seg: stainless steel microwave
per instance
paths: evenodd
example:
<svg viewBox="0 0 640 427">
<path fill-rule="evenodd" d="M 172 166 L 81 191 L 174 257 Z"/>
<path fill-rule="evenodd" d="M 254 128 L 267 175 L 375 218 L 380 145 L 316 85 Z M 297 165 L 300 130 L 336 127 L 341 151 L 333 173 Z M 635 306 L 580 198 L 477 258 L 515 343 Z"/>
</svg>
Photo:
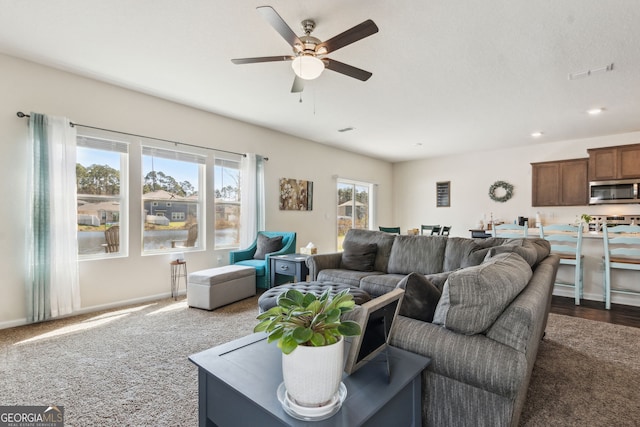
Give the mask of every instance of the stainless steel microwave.
<svg viewBox="0 0 640 427">
<path fill-rule="evenodd" d="M 589 202 L 590 205 L 603 204 L 613 204 L 636 203 L 640 203 L 638 192 L 638 188 L 640 183 L 640 179 L 633 179 L 629 180 L 599 181 L 589 182 L 589 193 L 590 197 Z"/>
</svg>

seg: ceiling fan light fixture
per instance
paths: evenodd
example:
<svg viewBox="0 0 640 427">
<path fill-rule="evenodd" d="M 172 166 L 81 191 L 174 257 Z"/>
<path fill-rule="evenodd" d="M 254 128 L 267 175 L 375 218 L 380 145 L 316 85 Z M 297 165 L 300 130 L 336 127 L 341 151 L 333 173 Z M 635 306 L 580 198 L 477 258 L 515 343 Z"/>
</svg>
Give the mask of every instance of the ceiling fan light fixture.
<svg viewBox="0 0 640 427">
<path fill-rule="evenodd" d="M 312 80 L 318 78 L 322 73 L 325 67 L 324 63 L 321 60 L 314 56 L 308 55 L 300 55 L 295 58 L 292 62 L 292 67 L 296 75 L 301 78 L 307 80 Z"/>
</svg>

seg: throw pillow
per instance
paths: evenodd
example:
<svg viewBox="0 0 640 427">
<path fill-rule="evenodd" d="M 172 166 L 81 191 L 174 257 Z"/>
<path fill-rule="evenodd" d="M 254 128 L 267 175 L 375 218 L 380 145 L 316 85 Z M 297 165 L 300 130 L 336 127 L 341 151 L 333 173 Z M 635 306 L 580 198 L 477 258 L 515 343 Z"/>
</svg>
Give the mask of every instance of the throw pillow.
<svg viewBox="0 0 640 427">
<path fill-rule="evenodd" d="M 413 272 L 408 275 L 399 282 L 397 288 L 405 289 L 405 294 L 399 310 L 400 315 L 427 322 L 432 322 L 434 316 L 435 310 L 441 295 L 440 290 L 427 279 L 424 275 Z"/>
<path fill-rule="evenodd" d="M 258 234 L 257 241 L 257 246 L 256 251 L 253 258 L 255 259 L 264 260 L 266 255 L 270 253 L 279 251 L 282 247 L 282 242 L 283 236 L 269 237 L 263 234 Z"/>
<path fill-rule="evenodd" d="M 373 271 L 374 264 L 377 250 L 377 245 L 374 243 L 359 243 L 351 241 L 345 241 L 343 244 L 343 251 L 341 261 L 341 268 L 346 269 L 360 271 Z"/>
<path fill-rule="evenodd" d="M 527 285 L 533 274 L 529 264 L 518 254 L 512 252 L 497 255 L 480 265 L 459 270 L 451 274 L 444 285 L 443 293 L 435 313 L 433 323 L 444 325 L 448 329 L 467 335 L 482 333 L 489 328 L 506 308 Z"/>
</svg>

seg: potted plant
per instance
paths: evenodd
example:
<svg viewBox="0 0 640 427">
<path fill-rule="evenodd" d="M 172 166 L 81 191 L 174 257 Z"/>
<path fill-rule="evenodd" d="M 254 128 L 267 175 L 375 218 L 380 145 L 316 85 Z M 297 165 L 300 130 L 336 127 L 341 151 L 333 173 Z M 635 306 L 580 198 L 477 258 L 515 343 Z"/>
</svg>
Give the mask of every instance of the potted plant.
<svg viewBox="0 0 640 427">
<path fill-rule="evenodd" d="M 283 354 L 283 376 L 288 397 L 294 399 L 295 404 L 306 407 L 320 407 L 327 404 L 336 396 L 341 380 L 344 367 L 344 336 L 355 336 L 361 333 L 361 326 L 356 321 L 340 319 L 343 314 L 352 310 L 355 305 L 352 295 L 346 290 L 339 292 L 332 298 L 328 289 L 319 297 L 312 293 L 304 294 L 297 290 L 291 288 L 279 296 L 276 306 L 261 314 L 256 318 L 261 322 L 254 328 L 254 332 L 267 332 L 269 342 L 276 341 Z"/>
</svg>

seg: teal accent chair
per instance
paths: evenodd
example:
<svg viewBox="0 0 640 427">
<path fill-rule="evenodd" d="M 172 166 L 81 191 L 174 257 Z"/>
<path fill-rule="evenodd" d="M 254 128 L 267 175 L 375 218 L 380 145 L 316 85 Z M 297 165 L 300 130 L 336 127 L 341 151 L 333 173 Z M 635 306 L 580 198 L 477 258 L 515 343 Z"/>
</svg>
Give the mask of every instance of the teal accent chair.
<svg viewBox="0 0 640 427">
<path fill-rule="evenodd" d="M 569 265 L 575 268 L 573 282 L 561 281 L 556 280 L 554 285 L 561 286 L 572 287 L 574 290 L 575 305 L 580 305 L 580 301 L 583 296 L 584 256 L 582 254 L 582 224 L 577 225 L 561 224 L 554 224 L 556 225 L 540 226 L 540 237 L 550 242 L 552 252 L 560 256 L 560 265 Z"/>
<path fill-rule="evenodd" d="M 283 232 L 259 231 L 258 234 L 262 234 L 270 238 L 278 236 L 283 236 L 282 243 L 282 248 L 276 252 L 268 253 L 263 260 L 253 258 L 257 248 L 257 236 L 251 246 L 245 249 L 232 251 L 229 253 L 230 259 L 230 264 L 234 264 L 252 267 L 256 270 L 256 288 L 268 289 L 272 287 L 289 281 L 291 278 L 287 276 L 276 276 L 277 283 L 270 283 L 270 257 L 278 255 L 289 254 L 295 253 L 296 247 L 296 232 Z"/>
<path fill-rule="evenodd" d="M 604 254 L 604 287 L 605 307 L 608 311 L 611 307 L 611 293 L 618 293 L 632 295 L 639 295 L 640 293 L 637 289 L 624 289 L 612 286 L 611 273 L 611 269 L 634 270 L 640 272 L 640 226 L 634 225 L 622 225 L 611 227 L 604 225 L 603 230 Z"/>
</svg>

